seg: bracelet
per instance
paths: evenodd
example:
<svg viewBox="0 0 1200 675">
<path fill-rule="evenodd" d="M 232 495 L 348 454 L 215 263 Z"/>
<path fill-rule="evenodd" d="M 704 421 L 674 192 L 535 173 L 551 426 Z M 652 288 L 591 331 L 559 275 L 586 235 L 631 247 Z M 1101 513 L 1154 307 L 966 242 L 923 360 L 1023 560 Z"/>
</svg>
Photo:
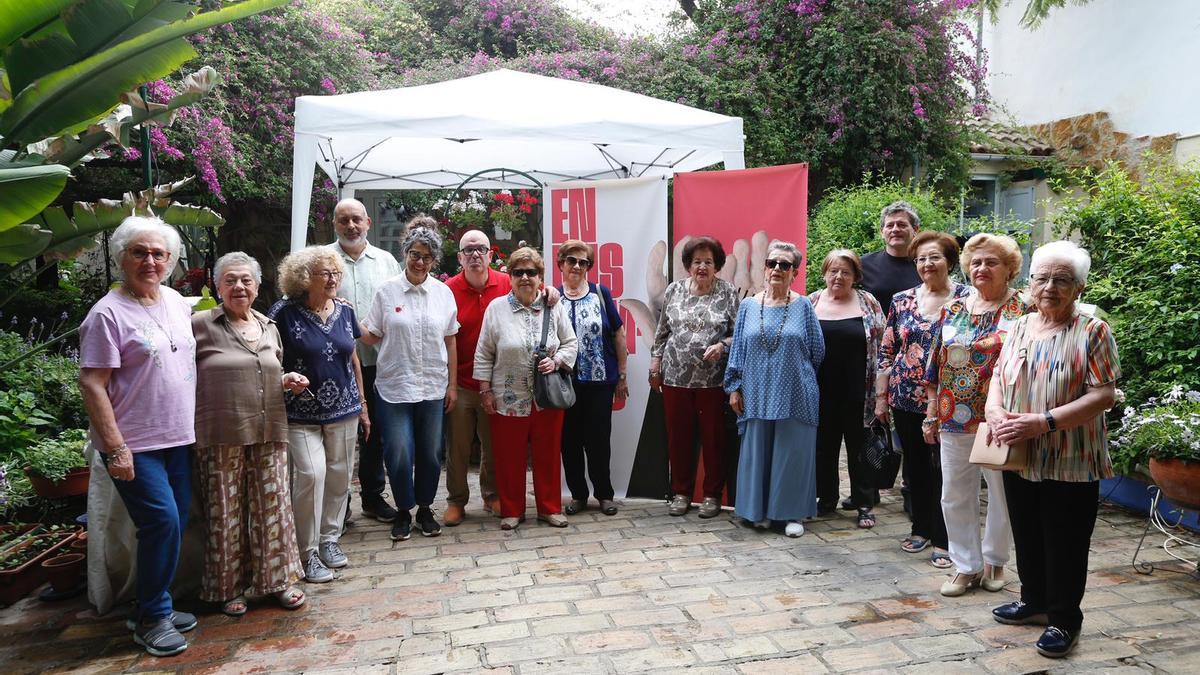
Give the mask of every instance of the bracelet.
<svg viewBox="0 0 1200 675">
<path fill-rule="evenodd" d="M 129 451 L 127 443 L 122 443 L 121 445 L 111 449 L 108 452 L 108 454 L 115 457 L 123 452 Z"/>
<path fill-rule="evenodd" d="M 927 417 L 922 420 L 922 427 L 934 427 L 938 425 L 939 419 Z"/>
<path fill-rule="evenodd" d="M 480 390 L 480 395 L 494 395 L 494 393 L 492 389 L 489 389 L 485 390 Z"/>
</svg>

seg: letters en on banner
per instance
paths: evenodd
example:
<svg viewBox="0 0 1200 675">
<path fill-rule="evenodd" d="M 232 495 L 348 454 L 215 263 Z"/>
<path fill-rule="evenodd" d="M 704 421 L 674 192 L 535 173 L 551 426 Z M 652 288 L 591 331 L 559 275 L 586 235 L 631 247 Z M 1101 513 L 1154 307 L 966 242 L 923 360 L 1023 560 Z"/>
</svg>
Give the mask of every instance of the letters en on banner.
<svg viewBox="0 0 1200 675">
<path fill-rule="evenodd" d="M 610 462 L 611 478 L 617 497 L 626 497 L 646 416 L 649 388 L 646 378 L 654 335 L 647 281 L 650 272 L 647 253 L 667 239 L 667 181 L 655 176 L 651 178 L 547 184 L 543 192 L 543 246 L 548 284 L 560 286 L 563 278 L 556 262 L 559 246 L 568 239 L 579 239 L 591 245 L 595 251 L 595 263 L 589 272 L 589 281 L 608 287 L 617 303 L 626 332 L 629 354 L 627 363 L 629 398 L 625 401 L 614 401 L 611 441 L 612 454 Z M 662 277 L 662 256 L 654 272 Z M 665 466 L 658 473 L 665 475 Z"/>
</svg>

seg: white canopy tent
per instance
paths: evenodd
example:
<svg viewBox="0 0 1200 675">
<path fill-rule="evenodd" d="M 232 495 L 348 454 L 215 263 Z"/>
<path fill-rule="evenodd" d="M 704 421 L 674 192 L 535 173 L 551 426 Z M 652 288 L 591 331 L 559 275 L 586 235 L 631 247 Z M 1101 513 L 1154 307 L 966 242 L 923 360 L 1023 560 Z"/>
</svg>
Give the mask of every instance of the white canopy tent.
<svg viewBox="0 0 1200 675">
<path fill-rule="evenodd" d="M 424 86 L 332 96 L 303 96 L 296 100 L 291 243 L 292 251 L 305 245 L 315 165 L 331 178 L 343 198 L 365 189 L 452 189 L 479 172 L 504 168 L 472 179 L 470 188 L 540 187 L 515 170 L 533 177 L 538 183 L 670 175 L 723 162 L 727 170 L 744 168 L 742 120 L 604 86 L 499 69 L 471 77 Z"/>
</svg>

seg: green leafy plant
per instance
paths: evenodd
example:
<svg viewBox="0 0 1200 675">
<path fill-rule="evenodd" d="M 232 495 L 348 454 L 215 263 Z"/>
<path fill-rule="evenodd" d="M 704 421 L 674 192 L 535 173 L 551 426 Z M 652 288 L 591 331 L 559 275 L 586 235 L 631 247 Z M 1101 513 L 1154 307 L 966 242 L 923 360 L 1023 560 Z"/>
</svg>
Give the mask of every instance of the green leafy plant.
<svg viewBox="0 0 1200 675">
<path fill-rule="evenodd" d="M 62 481 L 71 470 L 86 467 L 87 463 L 84 451 L 87 441 L 87 431 L 80 429 L 69 429 L 52 438 L 44 439 L 25 451 L 24 455 L 27 466 L 31 472 L 53 482 Z"/>
<path fill-rule="evenodd" d="M 21 469 L 17 460 L 0 461 L 0 521 L 11 522 L 18 511 L 30 504 L 35 495 L 34 491 L 26 474 Z M 0 551 L 8 548 L 17 537 L 6 536 L 4 542 L 0 544 Z"/>
<path fill-rule="evenodd" d="M 848 248 L 861 255 L 884 247 L 880 235 L 880 211 L 894 201 L 905 201 L 913 205 L 920 217 L 922 229 L 951 230 L 957 221 L 949 208 L 933 191 L 921 186 L 907 186 L 894 179 L 876 180 L 869 175 L 859 185 L 831 190 L 811 215 L 808 224 L 808 243 L 807 284 L 809 292 L 822 286 L 821 265 L 826 253 L 835 248 Z"/>
<path fill-rule="evenodd" d="M 0 447 L 12 453 L 20 453 L 39 438 L 45 430 L 55 424 L 55 420 L 39 407 L 36 396 L 30 392 L 0 391 Z"/>
<path fill-rule="evenodd" d="M 1119 428 L 1111 434 L 1110 453 L 1115 471 L 1124 475 L 1134 473 L 1138 467 L 1145 467 L 1150 458 L 1165 459 L 1179 459 L 1200 463 L 1200 392 L 1193 390 L 1185 391 L 1182 386 L 1177 385 L 1161 398 L 1151 398 L 1141 406 L 1127 408 L 1121 420 Z"/>
<path fill-rule="evenodd" d="M 1092 255 L 1092 266 L 1083 300 L 1105 309 L 1117 341 L 1122 369 L 1122 386 L 1134 406 L 1178 384 L 1186 390 L 1200 390 L 1200 344 L 1195 335 L 1200 321 L 1200 164 L 1179 168 L 1169 158 L 1147 158 L 1140 182 L 1114 162 L 1100 171 L 1083 171 L 1079 182 L 1088 185 L 1086 199 L 1065 198 L 1062 212 L 1055 218 L 1058 236 L 1075 237 Z"/>
</svg>

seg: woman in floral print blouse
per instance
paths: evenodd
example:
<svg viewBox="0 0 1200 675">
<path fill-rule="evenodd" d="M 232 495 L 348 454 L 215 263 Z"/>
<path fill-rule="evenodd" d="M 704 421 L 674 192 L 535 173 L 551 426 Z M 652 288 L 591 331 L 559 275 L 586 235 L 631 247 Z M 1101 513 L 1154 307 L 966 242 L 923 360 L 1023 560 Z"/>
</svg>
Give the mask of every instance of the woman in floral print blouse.
<svg viewBox="0 0 1200 675">
<path fill-rule="evenodd" d="M 940 503 L 941 489 L 941 471 L 935 463 L 938 457 L 937 446 L 925 442 L 922 432 L 922 420 L 926 411 L 925 370 L 929 350 L 933 337 L 932 328 L 946 302 L 966 295 L 970 291 L 966 285 L 952 282 L 949 275 L 958 264 L 960 248 L 953 236 L 938 231 L 925 231 L 918 234 L 910 244 L 909 253 L 922 280 L 921 285 L 895 294 L 887 314 L 887 324 L 879 350 L 874 415 L 883 422 L 893 418 L 903 451 L 904 473 L 908 480 L 912 503 L 912 525 L 910 534 L 900 545 L 905 552 L 917 553 L 932 545 L 931 565 L 947 569 L 952 564 L 947 551 L 947 534 Z"/>
<path fill-rule="evenodd" d="M 1001 472 L 968 463 L 978 424 L 984 420 L 983 411 L 994 366 L 1006 337 L 1015 321 L 1029 310 L 1029 304 L 1010 285 L 1022 268 L 1022 256 L 1018 245 L 1011 237 L 980 233 L 967 240 L 961 258 L 975 292 L 944 305 L 934 329 L 926 374 L 928 403 L 923 428 L 926 442 L 940 442 L 943 483 L 941 504 L 948 535 L 949 552 L 957 573 L 940 588 L 943 595 L 956 597 L 979 585 L 993 593 L 1005 587 L 1003 567 L 1008 562 L 1011 538 Z M 986 520 L 982 539 L 978 522 L 981 472 L 988 485 L 988 503 Z"/>
</svg>

